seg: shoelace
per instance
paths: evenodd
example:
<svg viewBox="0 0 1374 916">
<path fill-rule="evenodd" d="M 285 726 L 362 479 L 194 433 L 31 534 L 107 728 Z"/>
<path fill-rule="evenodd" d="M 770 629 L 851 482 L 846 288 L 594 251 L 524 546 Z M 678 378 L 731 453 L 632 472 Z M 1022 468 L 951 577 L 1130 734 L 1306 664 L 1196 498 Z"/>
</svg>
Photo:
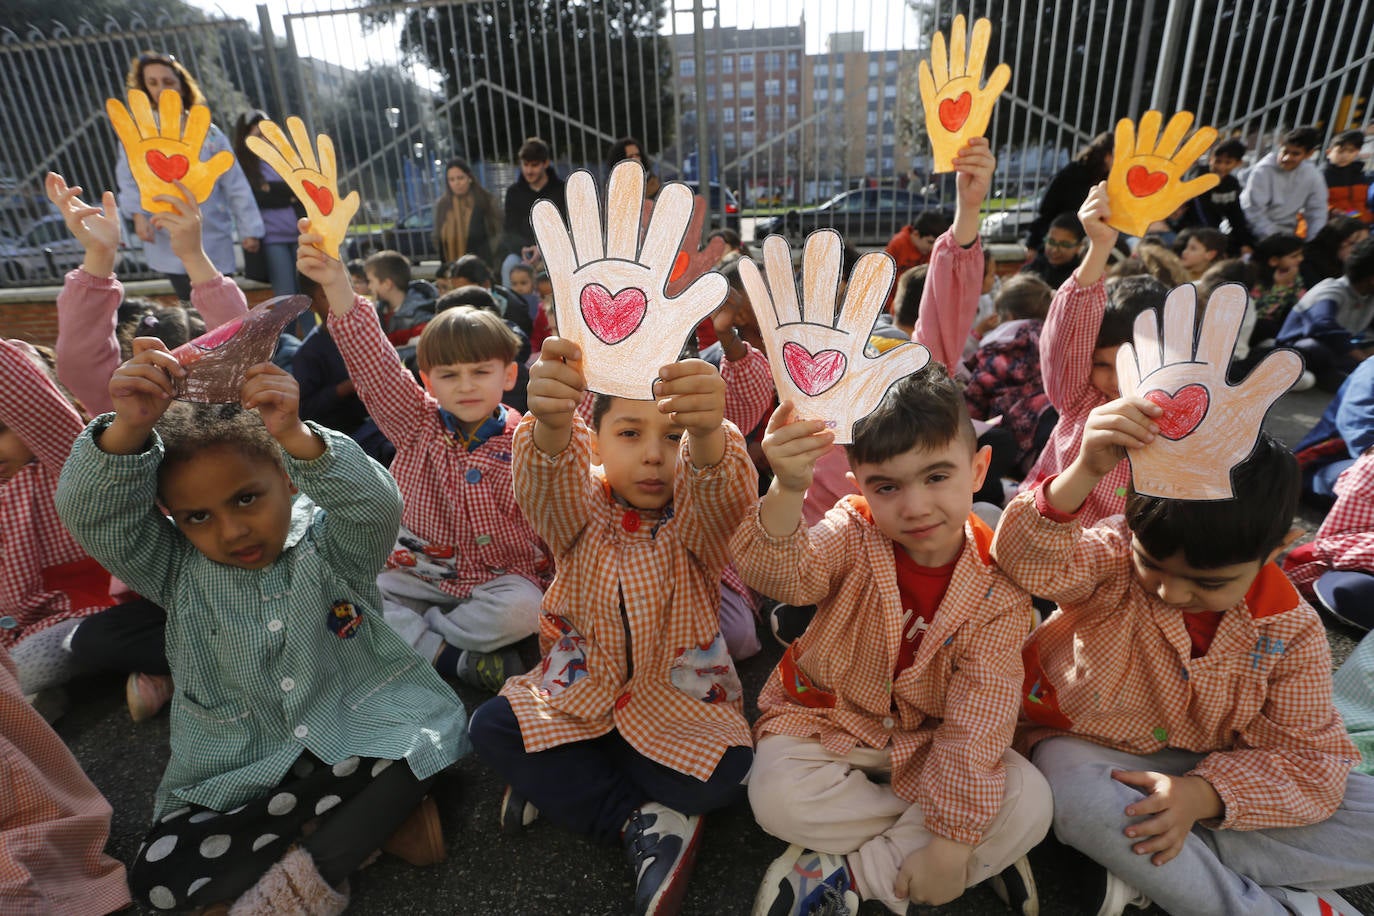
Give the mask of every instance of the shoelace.
<svg viewBox="0 0 1374 916">
<path fill-rule="evenodd" d="M 851 916 L 851 911 L 845 902 L 843 893 L 837 890 L 833 886 L 827 885 L 821 889 L 821 898 L 809 911 L 809 916 Z"/>
</svg>

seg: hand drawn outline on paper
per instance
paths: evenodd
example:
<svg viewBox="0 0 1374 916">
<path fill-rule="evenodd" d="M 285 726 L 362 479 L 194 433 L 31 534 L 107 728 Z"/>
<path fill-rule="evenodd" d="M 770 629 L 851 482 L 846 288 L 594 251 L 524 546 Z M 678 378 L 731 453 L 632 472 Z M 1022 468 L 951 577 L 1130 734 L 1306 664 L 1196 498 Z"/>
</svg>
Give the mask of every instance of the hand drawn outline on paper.
<svg viewBox="0 0 1374 916">
<path fill-rule="evenodd" d="M 1138 129 L 1129 118 L 1120 119 L 1116 127 L 1113 165 L 1108 176 L 1107 189 L 1111 215 L 1108 224 L 1121 231 L 1137 237 L 1144 235 L 1152 223 L 1166 218 L 1185 202 L 1217 186 L 1221 177 L 1209 172 L 1187 182 L 1181 177 L 1216 140 L 1217 131 L 1209 126 L 1201 126 L 1185 144 L 1184 139 L 1195 119 L 1191 112 L 1180 112 L 1173 115 L 1161 134 L 1162 112 L 1150 110 L 1141 117 Z"/>
<path fill-rule="evenodd" d="M 172 350 L 171 354 L 186 371 L 185 377 L 173 381 L 176 399 L 198 403 L 238 403 L 247 369 L 271 358 L 283 329 L 310 306 L 310 298 L 302 294 L 274 298 L 261 303 L 246 314 Z"/>
<path fill-rule="evenodd" d="M 260 121 L 258 126 L 264 137 L 247 137 L 247 146 L 287 182 L 306 209 L 312 230 L 323 236 L 322 250 L 336 260 L 350 221 L 360 207 L 360 197 L 356 189 L 343 199 L 338 197 L 337 166 L 334 144 L 326 134 L 317 134 L 318 159 L 313 151 L 306 125 L 299 117 L 291 116 L 286 120 L 291 136 L 289 140 L 277 124 L 269 120 Z"/>
<path fill-rule="evenodd" d="M 980 87 L 992 28 L 988 18 L 979 18 L 974 23 L 970 43 L 965 41 L 965 17 L 961 14 L 954 17 L 947 52 L 944 34 L 937 32 L 932 36 L 931 59 L 919 62 L 918 80 L 933 157 L 935 173 L 954 172 L 953 158 L 970 137 L 984 136 L 995 103 L 1010 81 L 1011 69 L 1003 62 L 995 67 L 985 84 Z"/>
<path fill-rule="evenodd" d="M 210 109 L 204 105 L 193 105 L 187 114 L 183 128 L 183 101 L 177 92 L 166 90 L 160 93 L 158 113 L 154 115 L 148 95 L 140 90 L 129 90 L 127 107 L 115 97 L 106 99 L 106 112 L 125 151 L 131 172 L 140 190 L 142 208 L 149 213 L 172 212 L 172 204 L 154 200 L 161 195 L 181 197 L 173 182 L 179 180 L 194 194 L 198 203 L 204 203 L 210 195 L 218 178 L 234 166 L 234 155 L 224 149 L 202 163 L 200 153 L 211 124 Z"/>
</svg>

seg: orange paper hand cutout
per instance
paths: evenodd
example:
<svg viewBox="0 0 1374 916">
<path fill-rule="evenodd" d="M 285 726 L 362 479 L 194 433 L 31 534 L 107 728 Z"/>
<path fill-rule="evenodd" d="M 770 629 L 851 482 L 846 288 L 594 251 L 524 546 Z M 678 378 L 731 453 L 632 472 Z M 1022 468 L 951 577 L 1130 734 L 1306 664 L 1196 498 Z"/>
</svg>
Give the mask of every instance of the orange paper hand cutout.
<svg viewBox="0 0 1374 916">
<path fill-rule="evenodd" d="M 209 108 L 203 105 L 192 106 L 183 123 L 183 104 L 179 93 L 164 90 L 159 97 L 159 110 L 155 117 L 147 94 L 139 90 L 130 90 L 127 109 L 117 98 L 106 99 L 106 112 L 125 150 L 131 171 L 140 190 L 142 208 L 149 213 L 171 212 L 171 205 L 153 200 L 160 195 L 181 196 L 172 182 L 179 180 L 195 195 L 197 202 L 202 203 L 208 198 L 218 178 L 233 166 L 234 158 L 231 152 L 221 151 L 205 162 L 200 161 L 200 153 L 211 123 Z"/>
<path fill-rule="evenodd" d="M 274 122 L 267 120 L 259 122 L 262 138 L 248 136 L 246 145 L 289 184 L 306 209 L 313 230 L 323 236 L 322 250 L 331 257 L 338 258 L 340 245 L 344 238 L 350 222 L 360 205 L 360 197 L 356 190 L 341 200 L 338 195 L 336 158 L 332 140 L 325 134 L 317 134 L 318 161 L 312 147 L 304 122 L 298 117 L 287 118 L 287 126 L 295 142 L 295 146 Z"/>
<path fill-rule="evenodd" d="M 1239 386 L 1227 382 L 1227 371 L 1248 302 L 1247 292 L 1240 284 L 1224 284 L 1211 295 L 1195 342 L 1196 289 L 1190 283 L 1172 290 L 1166 301 L 1161 324 L 1157 311 L 1148 309 L 1135 320 L 1133 342 L 1121 346 L 1117 356 L 1118 381 L 1122 396 L 1142 396 L 1165 410 L 1155 421 L 1161 432 L 1149 446 L 1128 450 L 1134 489 L 1141 494 L 1192 500 L 1215 500 L 1233 498 L 1230 471 L 1252 452 L 1267 410 L 1297 379 L 1302 370 L 1302 359 L 1295 351 L 1283 349 L 1271 353 L 1255 367 Z"/>
<path fill-rule="evenodd" d="M 1195 117 L 1189 112 L 1175 113 L 1161 135 L 1162 113 L 1151 110 L 1141 117 L 1138 131 L 1130 119 L 1120 119 L 1116 128 L 1113 164 L 1107 186 L 1111 214 L 1110 225 L 1121 231 L 1138 237 L 1144 235 L 1152 223 L 1170 216 L 1182 203 L 1215 187 L 1220 181 L 1219 176 L 1209 173 L 1187 182 L 1180 178 L 1215 141 L 1218 132 L 1210 126 L 1201 127 L 1179 148 Z"/>
<path fill-rule="evenodd" d="M 968 138 L 984 135 L 994 104 L 1009 82 L 1012 70 L 1005 63 L 999 64 L 990 75 L 986 84 L 980 87 L 992 23 L 986 18 L 975 20 L 970 43 L 965 48 L 965 17 L 958 14 L 951 25 L 948 55 L 944 35 L 938 32 L 933 36 L 930 61 L 920 61 L 918 79 L 933 155 L 935 172 L 954 171 L 953 158 Z"/>
</svg>

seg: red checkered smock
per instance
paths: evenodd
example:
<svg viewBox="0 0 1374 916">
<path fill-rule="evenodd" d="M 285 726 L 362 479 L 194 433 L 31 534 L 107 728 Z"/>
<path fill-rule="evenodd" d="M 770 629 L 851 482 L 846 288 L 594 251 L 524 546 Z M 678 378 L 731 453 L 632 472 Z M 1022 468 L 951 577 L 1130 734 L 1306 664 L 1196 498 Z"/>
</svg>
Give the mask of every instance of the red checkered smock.
<svg viewBox="0 0 1374 916">
<path fill-rule="evenodd" d="M 1374 450 L 1364 453 L 1340 475 L 1334 487 L 1337 499 L 1320 527 L 1314 540 L 1293 550 L 1285 562 L 1285 570 L 1296 585 L 1310 593 L 1311 583 L 1324 573 L 1333 569 L 1362 571 L 1374 574 Z"/>
</svg>

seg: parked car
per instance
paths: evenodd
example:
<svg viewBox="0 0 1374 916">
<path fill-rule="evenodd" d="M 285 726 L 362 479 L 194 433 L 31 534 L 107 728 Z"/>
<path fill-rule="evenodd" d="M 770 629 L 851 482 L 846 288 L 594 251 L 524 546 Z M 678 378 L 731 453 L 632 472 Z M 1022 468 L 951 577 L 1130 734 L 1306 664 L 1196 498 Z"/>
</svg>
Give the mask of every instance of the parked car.
<svg viewBox="0 0 1374 916">
<path fill-rule="evenodd" d="M 1020 242 L 1028 232 L 1030 225 L 1037 219 L 1042 199 L 1040 195 L 1032 198 L 1025 199 L 1014 205 L 1003 210 L 994 211 L 983 219 L 980 229 L 983 241 L 993 243 L 1011 243 Z"/>
<path fill-rule="evenodd" d="M 411 262 L 417 264 L 425 260 L 435 260 L 440 258 L 440 254 L 434 246 L 433 235 L 434 206 L 430 205 L 404 214 L 390 226 L 375 232 L 353 235 L 348 238 L 344 248 L 345 259 L 364 258 L 373 253 L 384 250 L 395 250 L 406 256 Z"/>
<path fill-rule="evenodd" d="M 61 214 L 50 214 L 33 222 L 16 237 L 0 239 L 0 278 L 9 285 L 59 283 L 67 272 L 81 264 L 84 258 L 84 247 L 69 233 Z M 128 244 L 128 233 L 117 255 L 115 267 L 117 275 L 126 276 L 147 271 L 140 243 Z"/>
<path fill-rule="evenodd" d="M 791 210 L 780 216 L 758 221 L 755 227 L 755 240 L 760 242 L 769 234 L 782 234 L 794 245 L 800 245 L 809 233 L 822 228 L 832 228 L 838 231 L 846 242 L 856 246 L 877 247 L 885 246 L 901 227 L 910 223 L 921 213 L 928 210 L 943 212 L 952 220 L 953 209 L 941 204 L 938 199 L 896 188 L 869 188 L 844 192 L 815 207 Z"/>
</svg>

